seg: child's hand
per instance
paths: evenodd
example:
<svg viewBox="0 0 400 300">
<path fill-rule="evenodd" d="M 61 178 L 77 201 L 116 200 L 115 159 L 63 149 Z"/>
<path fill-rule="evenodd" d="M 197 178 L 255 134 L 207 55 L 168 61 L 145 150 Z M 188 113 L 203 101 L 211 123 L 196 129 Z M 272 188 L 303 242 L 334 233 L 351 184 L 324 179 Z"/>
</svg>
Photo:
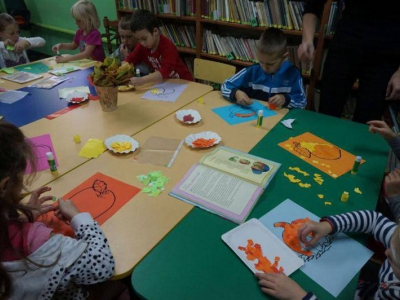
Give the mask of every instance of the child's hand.
<svg viewBox="0 0 400 300">
<path fill-rule="evenodd" d="M 397 136 L 396 135 L 389 127 L 384 121 L 374 120 L 373 120 L 366 123 L 370 125 L 369 127 L 369 131 L 370 131 L 375 134 L 375 133 L 379 133 L 382 137 L 388 140 L 393 138 Z"/>
<path fill-rule="evenodd" d="M 386 176 L 385 179 L 384 183 L 385 185 L 385 190 L 387 197 L 391 197 L 395 196 L 400 195 L 400 169 L 395 169 Z"/>
<path fill-rule="evenodd" d="M 8 39 L 4 40 L 4 45 L 5 47 L 10 46 L 14 46 L 15 44 L 11 39 Z"/>
<path fill-rule="evenodd" d="M 58 219 L 66 221 L 70 221 L 74 216 L 80 213 L 80 212 L 75 205 L 70 199 L 64 200 L 61 198 L 58 199 L 58 208 L 57 206 L 54 212 L 55 215 Z"/>
<path fill-rule="evenodd" d="M 142 77 L 133 77 L 131 78 L 130 79 L 130 84 L 134 86 L 139 86 L 144 84 Z"/>
<path fill-rule="evenodd" d="M 265 293 L 274 297 L 278 299 L 285 300 L 301 300 L 307 293 L 295 282 L 291 278 L 287 277 L 284 273 L 256 273 L 255 275 L 259 280 L 259 285 L 261 286 L 261 290 Z"/>
<path fill-rule="evenodd" d="M 65 63 L 69 61 L 68 57 L 66 56 L 64 56 L 60 55 L 62 56 L 57 56 L 55 57 L 55 61 L 58 63 Z"/>
<path fill-rule="evenodd" d="M 253 101 L 249 98 L 247 94 L 242 91 L 238 90 L 237 90 L 235 94 L 235 99 L 236 97 L 237 104 L 244 106 L 248 106 L 252 105 Z"/>
<path fill-rule="evenodd" d="M 332 232 L 332 228 L 329 222 L 321 222 L 309 221 L 301 226 L 298 231 L 298 238 L 306 245 L 314 246 L 320 239 Z M 310 241 L 307 238 L 310 234 L 312 237 Z"/>
<path fill-rule="evenodd" d="M 120 49 L 121 56 L 124 58 L 126 58 L 130 52 L 127 46 L 123 45 L 122 46 Z"/>
<path fill-rule="evenodd" d="M 52 47 L 52 51 L 55 53 L 57 53 L 60 49 L 61 51 L 61 47 L 62 48 L 60 43 L 57 44 Z"/>
<path fill-rule="evenodd" d="M 26 40 L 23 39 L 21 40 L 14 45 L 14 52 L 18 53 L 22 53 L 22 52 L 27 49 L 32 45 Z"/>
<path fill-rule="evenodd" d="M 39 197 L 44 193 L 50 191 L 51 189 L 52 188 L 46 186 L 37 189 L 32 192 L 29 200 L 26 205 L 28 207 L 32 208 L 33 216 L 35 221 L 40 215 L 41 215 L 54 210 L 54 206 L 51 204 L 42 204 L 45 202 L 53 199 L 53 196 L 49 196 Z"/>
<path fill-rule="evenodd" d="M 281 106 L 283 106 L 285 103 L 285 98 L 282 94 L 278 94 L 276 95 L 272 96 L 274 97 L 269 98 L 268 103 L 271 104 L 275 105 L 276 107 Z"/>
</svg>

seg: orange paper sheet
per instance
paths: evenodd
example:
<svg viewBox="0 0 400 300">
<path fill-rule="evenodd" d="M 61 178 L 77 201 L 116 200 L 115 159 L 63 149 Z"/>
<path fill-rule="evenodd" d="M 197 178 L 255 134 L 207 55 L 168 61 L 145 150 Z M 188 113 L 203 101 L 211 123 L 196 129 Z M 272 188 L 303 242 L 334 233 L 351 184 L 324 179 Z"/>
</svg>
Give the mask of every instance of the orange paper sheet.
<svg viewBox="0 0 400 300">
<path fill-rule="evenodd" d="M 66 199 L 71 199 L 81 212 L 89 212 L 96 221 L 101 225 L 106 221 L 140 191 L 140 189 L 117 180 L 101 173 L 97 173 L 91 177 L 68 193 L 61 198 Z M 45 223 L 54 230 L 55 233 L 61 233 L 65 235 L 73 237 L 74 235 L 70 226 L 64 222 L 55 217 L 53 212 L 50 212 L 42 217 L 41 221 Z"/>
<path fill-rule="evenodd" d="M 336 178 L 344 174 L 352 169 L 356 156 L 322 139 L 308 132 L 292 138 L 278 144 L 280 146 L 295 155 L 332 177 Z M 366 162 L 363 159 L 361 163 Z"/>
</svg>

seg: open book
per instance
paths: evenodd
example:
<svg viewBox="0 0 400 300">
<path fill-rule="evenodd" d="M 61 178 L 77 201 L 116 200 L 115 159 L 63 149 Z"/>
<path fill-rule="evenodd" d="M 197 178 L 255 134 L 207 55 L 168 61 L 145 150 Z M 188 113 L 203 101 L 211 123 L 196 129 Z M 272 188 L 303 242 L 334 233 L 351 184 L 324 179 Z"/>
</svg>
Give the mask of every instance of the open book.
<svg viewBox="0 0 400 300">
<path fill-rule="evenodd" d="M 185 176 L 171 191 L 170 195 L 184 201 L 202 208 L 237 223 L 241 223 L 247 218 L 258 199 L 273 177 L 281 165 L 275 162 L 222 146 L 203 157 L 198 164 L 192 166 Z"/>
</svg>

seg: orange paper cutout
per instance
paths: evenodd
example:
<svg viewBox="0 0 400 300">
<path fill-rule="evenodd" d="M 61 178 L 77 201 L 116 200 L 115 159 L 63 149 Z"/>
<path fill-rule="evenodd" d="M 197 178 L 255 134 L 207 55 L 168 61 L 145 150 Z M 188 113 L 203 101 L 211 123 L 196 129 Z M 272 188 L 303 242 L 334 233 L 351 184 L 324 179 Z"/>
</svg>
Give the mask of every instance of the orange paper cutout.
<svg viewBox="0 0 400 300">
<path fill-rule="evenodd" d="M 312 165 L 332 177 L 336 178 L 346 173 L 352 169 L 356 156 L 322 139 L 308 132 L 287 140 L 278 144 L 278 145 Z M 365 162 L 365 160 L 361 160 L 361 164 Z"/>
<path fill-rule="evenodd" d="M 140 189 L 122 182 L 113 178 L 107 176 L 101 173 L 97 173 L 91 177 L 62 197 L 64 199 L 71 199 L 81 212 L 89 212 L 96 221 L 101 225 L 105 222 L 140 191 Z M 55 233 L 61 233 L 65 235 L 73 237 L 74 235 L 72 229 L 69 225 L 55 217 L 53 212 L 50 212 L 43 216 L 40 221 L 44 222 L 49 227 L 53 229 Z"/>
<path fill-rule="evenodd" d="M 254 261 L 256 258 L 259 262 L 254 264 L 256 269 L 265 273 L 269 273 L 274 272 L 272 273 L 284 272 L 284 270 L 282 266 L 278 268 L 278 264 L 280 260 L 280 256 L 276 256 L 273 264 L 264 256 L 262 250 L 261 245 L 257 244 L 254 244 L 253 240 L 249 239 L 246 247 L 239 246 L 238 249 L 245 252 L 246 254 L 246 258 L 249 260 Z"/>
</svg>

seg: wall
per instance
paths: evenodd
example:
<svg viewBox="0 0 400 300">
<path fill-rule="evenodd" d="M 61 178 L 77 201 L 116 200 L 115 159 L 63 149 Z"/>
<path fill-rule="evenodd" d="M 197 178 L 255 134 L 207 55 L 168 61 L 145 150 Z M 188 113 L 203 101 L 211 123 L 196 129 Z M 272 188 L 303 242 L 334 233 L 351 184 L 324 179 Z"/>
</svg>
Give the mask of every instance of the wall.
<svg viewBox="0 0 400 300">
<path fill-rule="evenodd" d="M 53 55 L 51 48 L 55 43 L 71 42 L 77 28 L 75 21 L 70 14 L 70 7 L 77 1 L 73 0 L 25 0 L 25 3 L 31 13 L 31 22 L 34 24 L 31 31 L 21 31 L 21 36 L 42 36 L 46 41 L 46 46 L 35 50 L 49 55 Z M 111 20 L 116 19 L 116 9 L 114 0 L 92 0 L 97 9 L 101 23 L 104 16 L 106 16 Z M 1 11 L 5 13 L 5 6 L 3 0 L 0 0 Z M 100 31 L 104 34 L 104 29 L 101 25 Z"/>
</svg>

